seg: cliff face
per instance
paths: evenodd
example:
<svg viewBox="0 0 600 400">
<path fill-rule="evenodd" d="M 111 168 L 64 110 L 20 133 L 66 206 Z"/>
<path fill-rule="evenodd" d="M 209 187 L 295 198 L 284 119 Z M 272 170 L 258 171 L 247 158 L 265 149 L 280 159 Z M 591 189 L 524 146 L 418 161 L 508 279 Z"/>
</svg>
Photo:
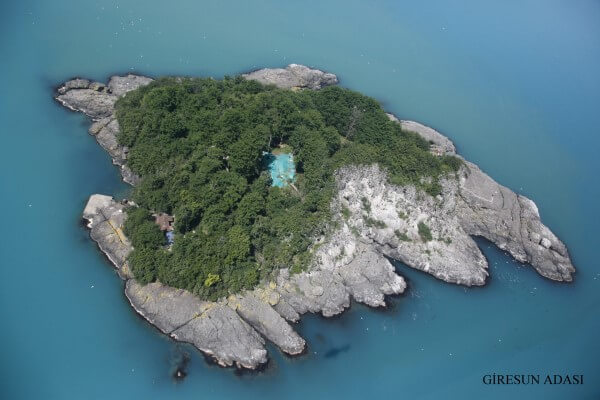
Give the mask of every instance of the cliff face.
<svg viewBox="0 0 600 400">
<path fill-rule="evenodd" d="M 122 231 L 125 204 L 115 202 L 110 196 L 92 195 L 84 211 L 92 238 L 115 265 L 120 277 L 126 281 L 125 292 L 133 308 L 158 329 L 176 339 L 191 343 L 222 365 L 255 368 L 268 361 L 264 338 L 268 339 L 289 355 L 304 352 L 305 342 L 294 330 L 290 323 L 298 321 L 302 313 L 311 312 L 333 317 L 349 306 L 351 299 L 375 307 L 385 306 L 385 295 L 401 294 L 406 288 L 405 280 L 396 273 L 388 258 L 396 259 L 447 282 L 465 285 L 483 285 L 488 275 L 488 263 L 471 236 L 485 237 L 520 261 L 531 264 L 542 276 L 559 281 L 570 281 L 574 271 L 566 247 L 540 220 L 537 208 L 532 201 L 497 183 L 473 164 L 466 161 L 457 174 L 442 180 L 442 194 L 435 199 L 412 186 L 397 187 L 388 183 L 386 173 L 377 166 L 344 167 L 336 173 L 337 192 L 332 202 L 337 228 L 326 237 L 318 239 L 313 265 L 308 271 L 292 275 L 284 268 L 273 281 L 264 283 L 252 291 L 234 295 L 216 302 L 203 301 L 186 291 L 165 286 L 158 282 L 142 286 L 131 276 L 126 259 L 132 248 Z M 151 78 L 129 75 L 122 77 L 112 77 L 107 86 L 82 79 L 69 81 L 59 88 L 57 98 L 66 107 L 83 112 L 95 120 L 89 131 L 111 155 L 115 164 L 120 166 L 125 181 L 135 185 L 139 179 L 126 167 L 126 151 L 118 145 L 116 137 L 119 127 L 114 115 L 114 103 L 120 95 L 150 82 Z M 314 89 L 337 82 L 335 75 L 297 65 L 291 65 L 284 69 L 266 69 L 249 73 L 244 77 L 284 88 L 299 87 Z M 406 129 L 416 132 L 431 142 L 434 154 L 455 154 L 455 148 L 450 140 L 433 129 L 412 121 L 400 121 L 389 115 Z M 424 226 L 428 229 L 430 237 L 422 232 Z"/>
<path fill-rule="evenodd" d="M 387 183 L 386 173 L 377 166 L 363 167 L 347 167 L 338 172 L 338 191 L 334 206 L 343 207 L 351 211 L 350 217 L 345 220 L 342 231 L 346 232 L 351 229 L 359 233 L 353 238 L 347 234 L 343 240 L 331 242 L 330 254 L 335 254 L 335 249 L 345 249 L 353 241 L 366 242 L 379 253 L 431 274 L 444 281 L 465 285 L 484 285 L 487 275 L 487 261 L 471 236 L 482 236 L 508 252 L 519 261 L 531 264 L 541 276 L 560 281 L 571 281 L 574 270 L 564 244 L 542 223 L 536 206 L 532 201 L 498 184 L 472 163 L 466 162 L 455 177 L 449 177 L 442 181 L 443 192 L 436 199 L 417 191 L 412 187 L 398 187 Z M 431 231 L 431 241 L 421 238 L 418 227 L 421 222 Z M 365 210 L 363 198 L 370 204 L 369 211 Z"/>
</svg>

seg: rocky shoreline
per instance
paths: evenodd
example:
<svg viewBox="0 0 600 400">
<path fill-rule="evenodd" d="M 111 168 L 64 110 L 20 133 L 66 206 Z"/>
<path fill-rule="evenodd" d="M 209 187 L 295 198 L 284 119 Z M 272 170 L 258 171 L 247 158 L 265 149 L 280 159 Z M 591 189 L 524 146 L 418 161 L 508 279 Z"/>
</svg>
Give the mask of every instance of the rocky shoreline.
<svg viewBox="0 0 600 400">
<path fill-rule="evenodd" d="M 388 184 L 386 172 L 377 166 L 345 167 L 336 172 L 337 193 L 331 204 L 338 228 L 327 237 L 319 238 L 313 264 L 307 272 L 292 274 L 286 269 L 281 270 L 276 278 L 252 290 L 213 302 L 204 301 L 186 291 L 165 286 L 158 282 L 143 286 L 134 279 L 127 264 L 127 255 L 133 249 L 122 231 L 126 204 L 115 201 L 112 197 L 96 194 L 91 196 L 83 212 L 91 237 L 116 267 L 118 274 L 125 282 L 125 293 L 132 307 L 151 324 L 176 340 L 190 343 L 221 365 L 255 369 L 267 363 L 266 338 L 288 355 L 302 354 L 307 344 L 295 331 L 293 325 L 305 312 L 320 313 L 326 317 L 337 315 L 350 306 L 351 299 L 373 307 L 384 307 L 386 296 L 401 294 L 406 288 L 405 280 L 396 273 L 388 258 L 395 259 L 447 282 L 470 286 L 484 285 L 488 276 L 488 263 L 472 237 L 484 237 L 522 262 L 530 264 L 541 276 L 558 281 L 571 281 L 575 271 L 565 245 L 542 223 L 535 202 L 497 183 L 474 164 L 466 161 L 456 175 L 442 180 L 442 194 L 434 198 L 411 186 L 400 187 Z M 56 99 L 65 107 L 88 115 L 93 121 L 89 131 L 120 168 L 124 181 L 134 185 L 140 180 L 126 165 L 127 149 L 119 146 L 116 137 L 119 127 L 114 114 L 114 105 L 117 99 L 129 91 L 152 82 L 151 78 L 128 74 L 124 76 L 112 76 L 107 85 L 83 79 L 70 80 L 57 89 Z M 284 88 L 305 88 L 315 90 L 338 82 L 335 75 L 293 64 L 283 69 L 264 69 L 247 73 L 244 77 Z M 416 132 L 432 143 L 431 150 L 436 155 L 457 154 L 453 143 L 437 131 L 413 121 L 400 121 L 390 114 L 389 118 L 401 124 L 404 129 Z M 424 241 L 418 229 L 424 223 L 430 231 L 432 237 Z"/>
</svg>

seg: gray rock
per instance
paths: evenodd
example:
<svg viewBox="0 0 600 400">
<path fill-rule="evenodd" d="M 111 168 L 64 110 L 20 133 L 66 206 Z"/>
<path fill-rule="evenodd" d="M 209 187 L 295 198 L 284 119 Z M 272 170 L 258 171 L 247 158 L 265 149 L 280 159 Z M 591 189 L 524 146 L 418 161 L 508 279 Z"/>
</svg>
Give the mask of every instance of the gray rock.
<svg viewBox="0 0 600 400">
<path fill-rule="evenodd" d="M 57 89 L 58 94 L 55 98 L 64 106 L 72 110 L 82 112 L 95 120 L 89 129 L 89 133 L 94 136 L 98 142 L 111 156 L 114 164 L 120 167 L 122 177 L 125 182 L 134 186 L 140 181 L 140 177 L 133 173 L 126 165 L 126 152 L 119 144 L 117 138 L 119 131 L 119 125 L 114 113 L 114 105 L 117 99 L 130 91 L 153 82 L 151 78 L 129 74 L 125 76 L 114 76 L 110 78 L 108 85 L 83 79 L 75 79 L 65 83 Z"/>
<path fill-rule="evenodd" d="M 264 84 L 272 84 L 280 88 L 288 89 L 293 88 L 300 88 L 319 89 L 325 86 L 337 84 L 338 82 L 337 77 L 333 74 L 310 68 L 302 65 L 294 64 L 290 64 L 286 68 L 262 69 L 242 75 L 247 79 L 254 80 Z"/>
<path fill-rule="evenodd" d="M 241 295 L 231 296 L 228 301 L 229 306 L 233 308 L 240 316 L 260 333 L 275 344 L 283 351 L 291 355 L 296 355 L 301 353 L 305 347 L 305 342 L 279 314 L 272 308 L 268 302 L 258 298 L 252 293 L 245 293 Z"/>
<path fill-rule="evenodd" d="M 575 270 L 570 260 L 565 246 L 540 220 L 537 208 L 532 201 L 498 184 L 473 164 L 466 162 L 459 172 L 457 178 L 447 178 L 442 181 L 443 190 L 442 201 L 417 190 L 414 186 L 397 187 L 388 183 L 387 174 L 377 166 L 342 168 L 337 174 L 338 193 L 333 205 L 335 209 L 347 208 L 351 214 L 348 219 L 338 218 L 343 222 L 340 232 L 355 231 L 357 238 L 342 234 L 332 235 L 329 244 L 322 248 L 331 253 L 333 248 L 344 248 L 346 255 L 358 253 L 359 243 L 365 243 L 388 257 L 399 260 L 411 267 L 424 271 L 444 281 L 466 285 L 483 285 L 487 277 L 487 261 L 473 240 L 471 236 L 483 236 L 520 261 L 531 264 L 542 276 L 559 281 L 570 281 Z M 421 221 L 431 229 L 433 240 L 425 241 L 419 236 L 418 225 Z M 370 203 L 369 211 L 364 209 L 363 198 Z M 380 221 L 385 227 L 376 227 L 371 221 Z"/>
<path fill-rule="evenodd" d="M 126 149 L 119 145 L 117 137 L 119 130 L 119 125 L 117 119 L 112 116 L 100 119 L 94 122 L 89 129 L 89 133 L 95 137 L 97 141 L 110 155 L 114 164 L 120 167 L 122 177 L 125 182 L 133 186 L 140 182 L 140 177 L 133 173 L 130 168 L 126 165 L 127 153 Z"/>
<path fill-rule="evenodd" d="M 300 314 L 282 298 L 280 297 L 278 302 L 273 306 L 274 310 L 287 320 L 291 322 L 298 322 L 300 318 Z"/>
<path fill-rule="evenodd" d="M 125 205 L 117 202 L 111 197 L 97 194 L 91 196 L 84 210 L 83 216 L 88 222 L 88 226 L 92 238 L 115 266 L 121 278 L 126 281 L 125 293 L 133 308 L 149 322 L 163 332 L 178 340 L 191 343 L 201 351 L 211 356 L 222 366 L 236 366 L 246 368 L 256 368 L 267 361 L 267 355 L 262 337 L 247 323 L 237 313 L 244 314 L 256 324 L 264 326 L 266 336 L 281 346 L 284 351 L 294 354 L 302 351 L 305 343 L 280 316 L 267 304 L 256 300 L 255 304 L 244 300 L 242 309 L 255 306 L 254 314 L 244 311 L 235 311 L 223 302 L 219 303 L 203 301 L 187 291 L 168 287 L 156 282 L 144 286 L 135 280 L 127 264 L 127 257 L 133 248 L 123 233 L 123 225 L 126 219 Z"/>
<path fill-rule="evenodd" d="M 109 196 L 91 195 L 83 214 L 88 223 L 91 236 L 116 267 L 120 275 L 126 282 L 126 295 L 135 310 L 158 329 L 176 339 L 194 344 L 198 349 L 214 358 L 220 365 L 227 366 L 235 365 L 246 368 L 256 368 L 267 360 L 262 335 L 288 354 L 299 354 L 305 349 L 305 342 L 285 320 L 297 321 L 300 314 L 308 311 L 321 313 L 325 316 L 336 315 L 349 306 L 351 294 L 357 300 L 373 306 L 385 305 L 383 295 L 401 293 L 405 287 L 404 281 L 394 273 L 391 264 L 380 255 L 365 248 L 360 256 L 349 263 L 348 271 L 344 270 L 344 262 L 333 265 L 325 262 L 305 273 L 290 275 L 286 269 L 277 277 L 277 282 L 268 282 L 250 292 L 233 296 L 221 302 L 203 301 L 187 291 L 168 287 L 156 282 L 143 286 L 134 279 L 127 264 L 127 256 L 133 249 L 123 232 L 123 225 L 126 219 L 125 204 L 116 202 Z"/>
<path fill-rule="evenodd" d="M 383 256 L 372 248 L 357 240 L 346 225 L 340 230 L 333 232 L 329 240 L 323 242 L 314 256 L 314 262 L 309 271 L 291 275 L 287 269 L 282 269 L 276 280 L 275 286 L 280 295 L 283 305 L 275 304 L 275 310 L 288 320 L 296 320 L 294 313 L 289 313 L 290 307 L 299 315 L 307 312 L 320 313 L 326 317 L 337 315 L 350 306 L 350 299 L 374 307 L 386 306 L 384 296 L 401 294 L 407 288 L 404 279 L 397 275 L 392 264 Z"/>
<path fill-rule="evenodd" d="M 389 295 L 400 294 L 405 290 L 406 286 L 404 279 L 395 273 L 393 267 L 390 263 L 381 253 L 374 251 L 374 249 L 361 243 L 357 249 L 355 258 L 343 268 L 340 269 L 340 275 L 344 278 L 344 283 L 353 298 L 357 301 L 372 307 L 377 307 L 386 306 L 384 295 Z"/>
<path fill-rule="evenodd" d="M 123 233 L 123 225 L 126 218 L 125 205 L 114 201 L 113 197 L 95 194 L 90 197 L 83 213 L 83 218 L 88 221 L 87 227 L 90 229 L 90 236 L 98 245 L 101 250 L 115 266 L 120 276 L 124 279 L 132 277 L 126 262 L 127 257 L 132 250 L 132 246 Z"/>
<path fill-rule="evenodd" d="M 139 176 L 132 172 L 130 168 L 126 165 L 122 165 L 121 168 L 121 173 L 123 181 L 133 186 L 135 186 L 139 183 L 141 179 Z"/>
<path fill-rule="evenodd" d="M 86 79 L 76 78 L 74 79 L 66 82 L 57 89 L 57 90 L 59 94 L 63 94 L 70 90 L 75 89 L 86 89 L 90 86 L 90 81 Z"/>
<path fill-rule="evenodd" d="M 286 321 L 295 322 L 306 312 L 319 313 L 327 317 L 341 313 L 350 306 L 351 299 L 373 307 L 385 306 L 385 296 L 400 294 L 407 288 L 404 279 L 398 275 L 388 258 L 395 259 L 444 281 L 468 286 L 485 284 L 489 264 L 471 237 L 483 236 L 520 261 L 531 264 L 542 276 L 559 281 L 570 281 L 575 270 L 564 244 L 541 222 L 538 210 L 532 201 L 497 183 L 473 164 L 466 161 L 456 176 L 442 179 L 442 194 L 435 199 L 411 185 L 401 187 L 389 184 L 386 171 L 377 166 L 348 166 L 336 171 L 336 193 L 331 204 L 337 228 L 326 236 L 315 240 L 313 263 L 307 271 L 292 275 L 285 267 L 269 282 L 264 282 L 252 291 L 231 296 L 218 302 L 206 302 L 184 290 L 167 287 L 158 282 L 143 286 L 135 280 L 127 264 L 127 256 L 133 250 L 122 230 L 125 219 L 125 204 L 116 202 L 110 196 L 92 195 L 83 211 L 91 236 L 116 267 L 121 278 L 126 280 L 126 294 L 133 308 L 149 322 L 174 339 L 191 343 L 221 365 L 254 368 L 267 361 L 264 336 L 288 354 L 300 354 L 305 347 L 305 342 Z M 58 89 L 57 100 L 67 107 L 85 113 L 94 119 L 90 132 L 120 167 L 124 180 L 134 185 L 140 180 L 126 165 L 127 149 L 120 147 L 116 138 L 120 128 L 114 116 L 114 103 L 118 96 L 150 82 L 150 78 L 129 75 L 111 78 L 107 86 L 82 79 L 71 80 Z M 265 69 L 246 74 L 246 78 L 286 88 L 318 88 L 338 82 L 335 75 L 293 64 L 284 69 Z M 400 123 L 403 129 L 415 132 L 430 142 L 433 154 L 455 154 L 455 147 L 449 139 L 431 128 L 412 121 L 401 121 L 389 114 L 390 119 Z M 432 234 L 432 240 L 425 241 L 419 234 L 418 223 L 426 223 Z M 350 212 L 342 214 L 344 208 Z"/>
<path fill-rule="evenodd" d="M 133 279 L 129 279 L 126 284 L 126 295 L 135 310 L 157 328 L 177 340 L 190 343 L 206 354 L 212 356 L 219 365 L 226 366 L 235 365 L 246 368 L 255 368 L 267 361 L 264 340 L 230 308 L 223 304 L 203 301 L 185 290 L 171 288 L 156 282 L 143 286 Z"/>
<path fill-rule="evenodd" d="M 575 269 L 572 264 L 566 247 L 541 221 L 538 209 L 533 201 L 521 195 L 517 195 L 509 189 L 497 183 L 474 164 L 465 161 L 465 167 L 460 171 L 458 184 L 457 199 L 457 213 L 466 232 L 471 235 L 485 237 L 500 248 L 509 252 L 516 260 L 531 264 L 539 274 L 547 278 L 559 281 L 571 281 Z"/>
<path fill-rule="evenodd" d="M 131 304 L 136 310 L 140 314 L 152 324 L 164 333 L 170 334 L 183 326 L 193 319 L 197 318 L 215 304 L 214 303 L 202 301 L 197 297 L 186 291 L 181 289 L 177 289 L 166 286 L 158 282 L 142 285 L 134 279 L 129 279 L 126 283 L 125 293 Z"/>
<path fill-rule="evenodd" d="M 103 118 L 93 123 L 88 132 L 93 135 L 101 146 L 107 151 L 112 158 L 115 165 L 123 165 L 125 161 L 122 147 L 118 144 L 117 135 L 119 131 L 119 126 L 117 121 L 111 114 L 111 117 Z"/>
<path fill-rule="evenodd" d="M 99 91 L 91 89 L 71 89 L 59 95 L 55 98 L 69 109 L 76 111 L 80 111 L 94 119 L 104 118 L 112 115 L 114 111 L 114 104 L 118 97 L 104 91 Z"/>
<path fill-rule="evenodd" d="M 122 96 L 128 92 L 136 89 L 142 86 L 147 85 L 154 80 L 152 78 L 130 74 L 129 74 L 126 76 L 112 76 L 109 81 L 108 86 L 110 93 L 118 97 Z"/>
<path fill-rule="evenodd" d="M 350 296 L 342 278 L 337 271 L 331 271 L 320 269 L 316 264 L 309 272 L 293 275 L 289 275 L 284 272 L 280 273 L 277 281 L 278 285 L 278 290 L 285 301 L 300 314 L 308 312 L 315 313 L 320 313 L 326 317 L 331 317 L 340 313 L 350 306 Z"/>
<path fill-rule="evenodd" d="M 246 323 L 230 308 L 221 304 L 216 304 L 198 318 L 194 319 L 171 334 L 174 339 L 191 343 L 201 351 L 211 356 L 222 366 L 230 366 L 234 365 L 240 368 L 254 369 L 267 362 L 267 352 L 264 347 L 264 341 L 260 335 Z"/>
<path fill-rule="evenodd" d="M 334 201 L 334 207 L 338 210 L 345 206 L 350 212 L 350 217 L 346 219 L 339 217 L 343 231 L 355 233 L 348 234 L 339 241 L 335 239 L 340 236 L 333 235 L 330 247 L 344 246 L 348 255 L 355 254 L 359 248 L 358 243 L 365 243 L 380 253 L 448 282 L 469 285 L 483 285 L 487 276 L 487 261 L 471 237 L 464 231 L 454 211 L 453 195 L 449 193 L 441 203 L 412 186 L 399 187 L 388 183 L 387 174 L 376 165 L 366 167 L 346 167 L 337 172 L 337 195 Z M 424 242 L 418 234 L 418 222 L 424 222 L 430 229 L 435 240 Z M 375 227 L 371 221 L 385 224 L 383 228 Z M 365 209 L 363 201 L 370 203 L 369 209 Z M 407 240 L 401 240 L 398 233 L 406 236 Z M 450 244 L 446 242 L 447 237 L 453 240 Z"/>
</svg>

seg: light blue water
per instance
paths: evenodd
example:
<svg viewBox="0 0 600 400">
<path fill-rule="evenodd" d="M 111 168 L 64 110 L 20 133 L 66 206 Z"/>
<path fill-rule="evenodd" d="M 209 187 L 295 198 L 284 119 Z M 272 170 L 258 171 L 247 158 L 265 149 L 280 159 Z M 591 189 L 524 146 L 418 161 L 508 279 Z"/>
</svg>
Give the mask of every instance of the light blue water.
<svg viewBox="0 0 600 400">
<path fill-rule="evenodd" d="M 286 153 L 278 154 L 266 153 L 264 156 L 264 161 L 269 171 L 272 182 L 272 186 L 284 187 L 295 181 L 295 166 L 293 156 L 294 155 Z"/>
<path fill-rule="evenodd" d="M 0 390 L 2 399 L 126 399 L 287 398 L 295 399 L 438 398 L 599 398 L 600 279 L 596 251 L 600 246 L 598 223 L 600 124 L 600 2 L 592 0 L 459 1 L 302 1 L 185 1 L 177 2 L 114 0 L 32 2 L 0 1 L 0 90 L 0 116 L 3 143 L 0 161 L 0 185 L 4 230 L 0 246 L 0 338 Z M 263 66 L 280 66 L 292 62 L 304 63 L 337 73 L 343 85 L 376 97 L 401 118 L 413 118 L 440 129 L 454 139 L 461 153 L 506 185 L 535 199 L 546 223 L 568 244 L 578 271 L 573 285 L 560 285 L 541 279 L 529 268 L 521 267 L 493 248 L 483 247 L 491 263 L 491 279 L 487 288 L 463 289 L 399 266 L 410 282 L 407 296 L 393 300 L 393 309 L 383 312 L 355 306 L 341 318 L 327 321 L 315 316 L 305 318 L 297 329 L 309 340 L 309 355 L 291 360 L 274 351 L 274 360 L 264 374 L 238 375 L 208 364 L 192 349 L 188 379 L 177 385 L 168 376 L 177 346 L 133 314 L 122 294 L 122 284 L 79 224 L 81 210 L 90 193 L 126 193 L 109 158 L 86 133 L 88 124 L 82 116 L 64 110 L 51 99 L 53 86 L 77 74 L 104 81 L 110 74 L 134 70 L 152 75 L 181 74 L 219 77 Z M 482 374 L 489 373 L 584 373 L 585 385 L 576 387 L 492 387 L 481 384 Z"/>
</svg>

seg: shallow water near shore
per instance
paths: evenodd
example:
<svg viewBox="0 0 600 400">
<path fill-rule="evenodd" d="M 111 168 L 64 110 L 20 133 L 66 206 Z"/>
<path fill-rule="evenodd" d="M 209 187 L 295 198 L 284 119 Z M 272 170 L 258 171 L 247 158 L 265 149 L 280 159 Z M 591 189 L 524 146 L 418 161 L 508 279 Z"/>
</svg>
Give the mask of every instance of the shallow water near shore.
<svg viewBox="0 0 600 400">
<path fill-rule="evenodd" d="M 460 2 L 315 2 L 182 1 L 175 6 L 159 1 L 47 1 L 2 2 L 0 6 L 2 156 L 0 160 L 0 188 L 5 227 L 0 246 L 0 316 L 0 397 L 4 399 L 55 399 L 274 398 L 299 399 L 428 398 L 595 398 L 599 395 L 600 272 L 595 252 L 600 246 L 598 197 L 600 99 L 600 4 L 596 1 L 528 0 L 516 3 L 467 0 Z M 167 74 L 222 77 L 261 67 L 283 66 L 293 61 L 336 73 L 342 85 L 375 97 L 398 117 L 423 122 L 450 136 L 460 152 L 501 183 L 535 200 L 545 223 L 567 244 L 578 272 L 572 285 L 549 282 L 484 241 L 479 241 L 490 263 L 490 282 L 485 288 L 465 288 L 447 284 L 399 264 L 398 271 L 408 279 L 409 289 L 386 310 L 372 310 L 356 304 L 341 317 L 328 320 L 306 315 L 297 327 L 310 346 L 302 357 L 287 358 L 271 347 L 272 360 L 263 372 L 241 374 L 206 363 L 203 356 L 190 346 L 176 344 L 143 321 L 130 308 L 122 292 L 122 284 L 80 223 L 80 214 L 90 193 L 125 196 L 128 190 L 108 156 L 87 133 L 87 119 L 60 107 L 52 98 L 53 87 L 76 75 L 104 81 L 112 74 L 133 71 L 154 76 Z M 490 373 L 545 374 L 584 374 L 583 386 L 487 386 L 481 378 Z M 184 353 L 190 354 L 186 379 L 177 383 L 170 377 Z"/>
</svg>

